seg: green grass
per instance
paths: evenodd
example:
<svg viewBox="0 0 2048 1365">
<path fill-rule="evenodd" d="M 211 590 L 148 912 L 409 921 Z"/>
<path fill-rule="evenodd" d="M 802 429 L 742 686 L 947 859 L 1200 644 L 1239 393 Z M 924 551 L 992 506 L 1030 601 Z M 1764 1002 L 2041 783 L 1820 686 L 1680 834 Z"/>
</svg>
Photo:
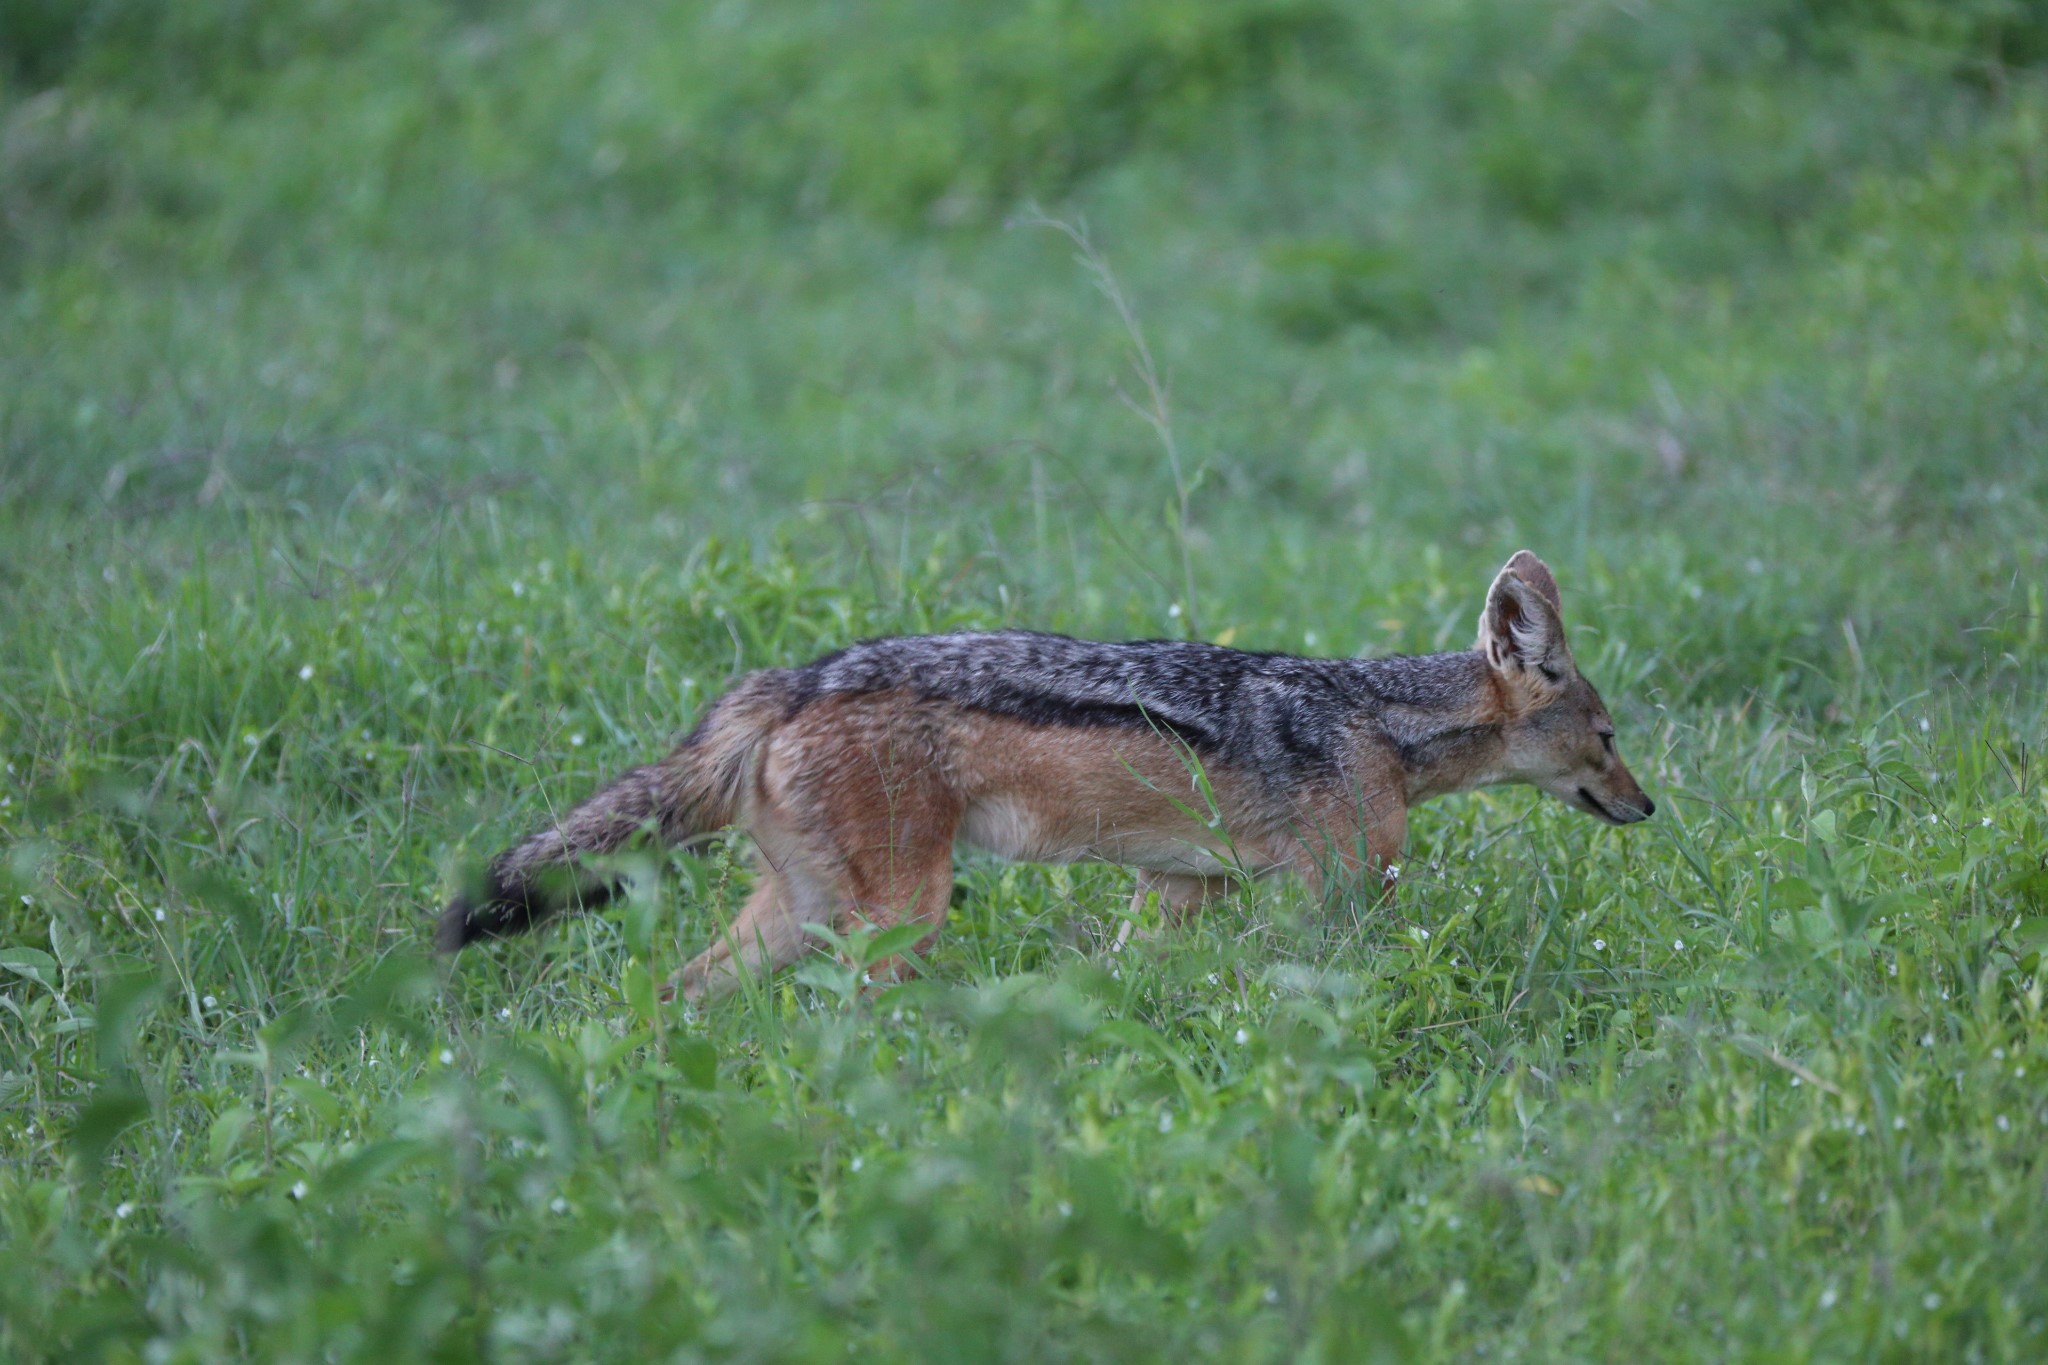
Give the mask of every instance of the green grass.
<svg viewBox="0 0 2048 1365">
<path fill-rule="evenodd" d="M 0 1355 L 10 1360 L 2004 1360 L 2048 1353 L 2042 1149 L 2048 1106 L 2044 597 L 2048 587 L 2048 112 L 2039 4 L 1547 3 L 714 6 L 0 2 Z M 1279 883 L 1117 952 L 1129 874 L 965 860 L 948 931 L 913 985 L 858 990 L 863 940 L 714 1010 L 657 1006 L 653 989 L 740 904 L 751 876 L 742 843 L 667 862 L 646 897 L 531 939 L 435 962 L 424 931 L 450 877 L 680 732 L 732 677 L 878 633 L 1006 624 L 1338 653 L 1465 647 L 1491 571 L 1525 544 L 1557 568 L 1580 663 L 1606 694 L 1658 818 L 1619 832 L 1514 789 L 1441 802 L 1418 816 L 1395 904 L 1323 907 Z M 1183 489 L 1141 416 L 1127 332 L 1063 236 L 1007 223 L 1033 203 L 1090 227 L 1168 380 Z"/>
</svg>

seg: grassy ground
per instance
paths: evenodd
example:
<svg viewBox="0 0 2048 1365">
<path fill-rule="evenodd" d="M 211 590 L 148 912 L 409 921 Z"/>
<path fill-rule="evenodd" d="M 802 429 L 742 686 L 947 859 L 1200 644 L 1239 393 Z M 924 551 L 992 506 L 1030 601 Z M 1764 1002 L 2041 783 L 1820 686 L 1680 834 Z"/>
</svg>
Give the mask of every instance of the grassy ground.
<svg viewBox="0 0 2048 1365">
<path fill-rule="evenodd" d="M 2048 468 L 2048 19 L 2029 4 L 1586 4 L 861 6 L 4 4 L 0 115 L 0 1354 L 14 1360 L 1230 1359 L 2030 1359 L 2048 1351 L 2043 1180 L 2048 813 L 2041 773 Z M 745 848 L 665 864 L 658 892 L 537 938 L 435 963 L 423 932 L 448 876 L 675 735 L 733 675 L 883 632 L 1006 624 L 1337 653 L 1464 648 L 1491 570 L 1525 544 L 1558 568 L 1581 664 L 1605 692 L 1659 817 L 1619 832 L 1515 790 L 1445 801 L 1417 819 L 1396 905 L 1323 907 L 1264 884 L 1197 924 L 1114 951 L 1129 874 L 970 860 L 926 980 L 874 995 L 831 959 L 695 1016 L 651 995 L 746 893 Z M 1129 334 L 1066 236 L 1008 222 L 1031 201 L 1090 228 L 1168 379 L 1180 479 L 1139 414 Z"/>
</svg>

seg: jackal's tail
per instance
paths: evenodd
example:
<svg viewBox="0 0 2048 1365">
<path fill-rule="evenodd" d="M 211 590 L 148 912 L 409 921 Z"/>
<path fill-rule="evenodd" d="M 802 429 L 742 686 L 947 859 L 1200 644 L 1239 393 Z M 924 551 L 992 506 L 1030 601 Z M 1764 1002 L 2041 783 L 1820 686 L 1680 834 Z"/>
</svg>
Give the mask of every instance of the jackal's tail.
<svg viewBox="0 0 2048 1365">
<path fill-rule="evenodd" d="M 627 771 L 548 827 L 506 850 L 490 863 L 480 886 L 457 894 L 440 914 L 435 939 L 440 950 L 452 952 L 476 940 L 524 932 L 563 909 L 601 905 L 619 889 L 617 881 L 576 866 L 581 857 L 618 850 L 643 834 L 672 845 L 734 823 L 757 745 L 782 716 L 786 688 L 778 671 L 754 673 L 712 706 L 688 737 L 663 760 Z"/>
</svg>

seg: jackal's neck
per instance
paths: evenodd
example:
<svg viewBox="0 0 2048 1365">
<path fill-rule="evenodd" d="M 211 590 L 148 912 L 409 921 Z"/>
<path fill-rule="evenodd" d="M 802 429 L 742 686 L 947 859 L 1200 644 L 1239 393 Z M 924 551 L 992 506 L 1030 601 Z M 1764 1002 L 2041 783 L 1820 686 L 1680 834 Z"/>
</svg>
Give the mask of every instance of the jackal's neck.
<svg viewBox="0 0 2048 1365">
<path fill-rule="evenodd" d="M 1388 739 L 1392 742 L 1405 775 L 1407 801 L 1411 804 L 1504 780 L 1503 706 L 1490 668 L 1477 650 L 1433 655 L 1362 660 L 1356 663 L 1358 681 L 1369 695 Z"/>
</svg>

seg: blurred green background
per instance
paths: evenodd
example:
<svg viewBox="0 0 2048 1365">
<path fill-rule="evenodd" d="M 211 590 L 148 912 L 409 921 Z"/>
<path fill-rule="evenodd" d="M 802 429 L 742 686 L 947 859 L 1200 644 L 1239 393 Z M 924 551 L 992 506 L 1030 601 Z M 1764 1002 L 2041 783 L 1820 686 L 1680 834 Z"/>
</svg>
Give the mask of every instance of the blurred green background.
<svg viewBox="0 0 2048 1365">
<path fill-rule="evenodd" d="M 1107 594 L 1083 619 L 1160 630 L 1166 603 L 1137 578 L 1169 557 L 1156 509 L 1171 490 L 1151 435 L 1123 411 L 1124 337 L 1059 238 L 1003 226 L 1026 203 L 1085 222 L 1137 304 L 1172 385 L 1205 553 L 1199 581 L 1252 630 L 1341 621 L 1359 646 L 1360 590 L 1435 541 L 1471 574 L 1524 541 L 1566 563 L 1686 554 L 1708 532 L 1716 560 L 1799 577 L 1791 618 L 1743 628 L 1834 652 L 1842 613 L 1885 603 L 1902 655 L 1975 656 L 1886 563 L 1834 551 L 1930 535 L 2005 542 L 2040 490 L 2043 167 L 2037 78 L 2048 14 L 2035 0 L 1650 3 L 772 5 L 6 2 L 0 226 L 6 302 L 0 496 L 15 519 L 84 510 L 145 526 L 213 494 L 317 518 L 352 498 L 441 506 L 460 489 L 521 508 L 526 532 L 587 546 L 599 524 L 635 540 L 660 525 L 677 555 L 709 533 L 855 554 L 888 586 L 938 541 L 1013 613 L 1055 614 L 1088 584 Z M 1990 556 L 1967 586 L 1982 609 L 2011 566 Z M 1737 633 L 1708 630 L 1695 669 L 1718 670 Z M 1263 567 L 1288 554 L 1327 571 L 1274 577 Z M 1748 652 L 1724 696 L 1758 681 Z"/>
<path fill-rule="evenodd" d="M 0 0 L 0 1355 L 26 1360 L 1152 1359 L 2026 1359 L 2048 1329 L 2039 1167 L 2048 824 L 2040 783 L 2048 470 L 2048 0 L 1018 0 L 1017 4 L 459 0 Z M 1515 791 L 1441 803 L 1418 818 L 1397 905 L 1335 920 L 1278 886 L 1117 955 L 1125 874 L 967 861 L 930 978 L 876 998 L 831 959 L 704 1017 L 659 1008 L 652 988 L 745 894 L 743 847 L 663 864 L 660 892 L 530 940 L 431 964 L 421 930 L 448 877 L 678 732 L 733 675 L 885 632 L 1010 625 L 1331 653 L 1465 648 L 1489 574 L 1525 544 L 1558 569 L 1579 660 L 1609 698 L 1659 819 L 1623 835 Z M 1108 283 L 1130 307 L 1169 397 L 1159 430 Z"/>
</svg>

